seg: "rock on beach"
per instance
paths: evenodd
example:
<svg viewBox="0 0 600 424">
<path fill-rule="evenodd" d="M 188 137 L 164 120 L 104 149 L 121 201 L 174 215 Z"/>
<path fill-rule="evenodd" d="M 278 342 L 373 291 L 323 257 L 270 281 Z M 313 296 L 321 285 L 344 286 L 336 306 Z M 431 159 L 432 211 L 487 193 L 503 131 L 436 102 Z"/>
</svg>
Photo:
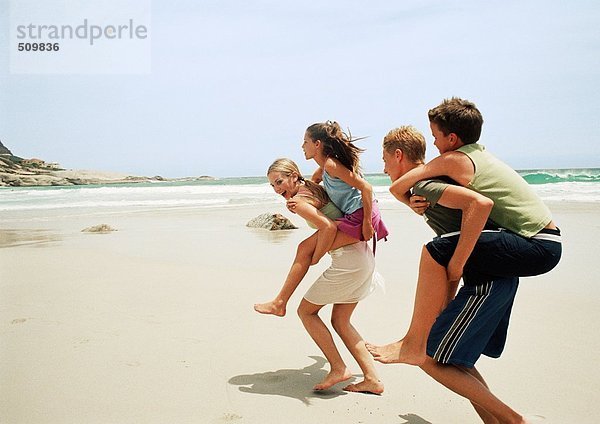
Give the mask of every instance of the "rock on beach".
<svg viewBox="0 0 600 424">
<path fill-rule="evenodd" d="M 247 227 L 258 228 L 263 228 L 269 230 L 275 230 L 298 229 L 289 219 L 282 215 L 277 213 L 263 213 L 250 220 L 246 225 Z"/>
</svg>

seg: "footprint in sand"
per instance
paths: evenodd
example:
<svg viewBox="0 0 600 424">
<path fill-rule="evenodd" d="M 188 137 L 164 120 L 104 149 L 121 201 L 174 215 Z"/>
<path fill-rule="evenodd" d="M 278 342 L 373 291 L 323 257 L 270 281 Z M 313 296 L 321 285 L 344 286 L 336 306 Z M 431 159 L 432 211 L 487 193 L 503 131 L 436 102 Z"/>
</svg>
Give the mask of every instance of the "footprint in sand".
<svg viewBox="0 0 600 424">
<path fill-rule="evenodd" d="M 90 341 L 90 339 L 78 339 L 80 340 L 75 340 L 74 343 L 75 343 L 74 346 L 76 348 L 80 347 L 80 346 L 88 344 Z"/>
</svg>

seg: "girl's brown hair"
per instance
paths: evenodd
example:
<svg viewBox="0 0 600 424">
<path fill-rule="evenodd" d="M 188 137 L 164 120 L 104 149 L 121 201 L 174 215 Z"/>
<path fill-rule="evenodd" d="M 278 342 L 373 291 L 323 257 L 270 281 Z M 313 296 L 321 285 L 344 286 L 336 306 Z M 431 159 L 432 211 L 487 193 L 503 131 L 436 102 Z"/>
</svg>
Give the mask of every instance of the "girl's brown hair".
<svg viewBox="0 0 600 424">
<path fill-rule="evenodd" d="M 327 157 L 331 157 L 336 159 L 346 167 L 354 172 L 360 173 L 359 159 L 359 155 L 365 150 L 358 147 L 352 143 L 359 138 L 352 138 L 350 133 L 346 134 L 337 122 L 333 121 L 328 121 L 321 123 L 316 123 L 310 126 L 305 130 L 313 141 L 319 140 L 324 144 L 323 152 Z"/>
</svg>

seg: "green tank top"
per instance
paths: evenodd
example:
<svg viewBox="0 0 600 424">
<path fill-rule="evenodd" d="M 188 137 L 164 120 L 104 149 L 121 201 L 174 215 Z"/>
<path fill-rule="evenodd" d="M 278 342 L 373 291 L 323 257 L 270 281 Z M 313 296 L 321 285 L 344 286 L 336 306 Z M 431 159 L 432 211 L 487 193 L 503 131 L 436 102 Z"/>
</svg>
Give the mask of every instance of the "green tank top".
<svg viewBox="0 0 600 424">
<path fill-rule="evenodd" d="M 337 219 L 343 217 L 343 214 L 332 201 L 330 201 L 326 204 L 320 209 L 319 210 L 326 216 L 331 219 L 335 221 Z M 308 221 L 306 221 L 310 228 L 316 229 L 317 227 L 315 225 Z"/>
<path fill-rule="evenodd" d="M 329 218 L 335 221 L 335 220 L 344 216 L 337 206 L 330 200 L 330 201 L 320 208 L 319 211 Z M 306 198 L 312 205 L 316 206 L 321 203 L 312 193 L 305 185 L 304 185 L 299 188 L 297 195 Z M 307 219 L 306 221 L 309 227 L 316 229 L 317 227 L 309 221 Z"/>
<path fill-rule="evenodd" d="M 423 215 L 427 223 L 438 236 L 462 230 L 461 229 L 462 211 L 459 209 L 453 209 L 445 207 L 437 203 L 439 199 L 449 184 L 438 179 L 432 179 L 430 180 L 423 180 L 416 183 L 412 190 L 412 193 L 426 198 L 429 203 L 429 206 Z"/>
<path fill-rule="evenodd" d="M 551 212 L 525 180 L 515 171 L 507 165 L 488 153 L 483 145 L 476 143 L 460 147 L 456 150 L 467 155 L 473 163 L 475 168 L 475 175 L 467 187 L 495 201 L 489 218 L 502 227 L 525 237 L 530 237 L 536 234 L 552 220 Z"/>
</svg>

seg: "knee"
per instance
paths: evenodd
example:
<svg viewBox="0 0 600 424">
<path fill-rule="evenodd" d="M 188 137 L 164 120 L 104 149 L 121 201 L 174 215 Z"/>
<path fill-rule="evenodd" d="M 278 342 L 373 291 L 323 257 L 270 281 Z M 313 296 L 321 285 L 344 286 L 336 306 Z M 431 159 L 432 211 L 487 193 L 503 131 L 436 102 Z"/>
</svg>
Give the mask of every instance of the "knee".
<svg viewBox="0 0 600 424">
<path fill-rule="evenodd" d="M 303 309 L 301 305 L 299 305 L 296 311 L 298 316 L 302 321 L 306 315 L 306 311 Z"/>
<path fill-rule="evenodd" d="M 312 315 L 313 315 L 313 313 L 303 306 L 302 302 L 298 307 L 297 310 L 297 314 L 300 319 L 300 320 L 304 322 L 306 319 Z"/>
</svg>

